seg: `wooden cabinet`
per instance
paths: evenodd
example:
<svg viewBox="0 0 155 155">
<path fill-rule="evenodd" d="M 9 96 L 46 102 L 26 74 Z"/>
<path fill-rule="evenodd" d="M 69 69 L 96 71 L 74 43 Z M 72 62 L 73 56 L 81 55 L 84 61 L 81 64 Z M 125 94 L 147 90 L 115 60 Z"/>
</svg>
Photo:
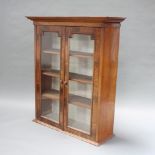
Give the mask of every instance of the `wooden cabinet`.
<svg viewBox="0 0 155 155">
<path fill-rule="evenodd" d="M 115 97 L 117 72 L 118 54 L 119 39 L 120 23 L 125 19 L 120 17 L 26 17 L 33 21 L 35 29 L 35 93 L 36 100 L 35 107 L 36 109 L 35 122 L 51 127 L 79 138 L 93 144 L 99 144 L 112 137 L 113 132 Z"/>
</svg>

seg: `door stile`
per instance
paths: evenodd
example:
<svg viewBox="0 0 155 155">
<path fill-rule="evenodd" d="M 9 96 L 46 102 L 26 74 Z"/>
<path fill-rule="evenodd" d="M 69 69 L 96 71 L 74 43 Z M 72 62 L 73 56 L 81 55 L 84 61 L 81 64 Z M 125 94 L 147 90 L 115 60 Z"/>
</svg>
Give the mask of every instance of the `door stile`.
<svg viewBox="0 0 155 155">
<path fill-rule="evenodd" d="M 68 29 L 69 28 L 65 27 L 65 39 L 64 54 L 64 65 L 65 69 L 64 84 L 64 130 L 68 131 L 67 130 L 68 118 L 68 107 L 67 103 L 68 99 L 68 89 L 69 73 L 69 51 L 68 53 L 69 49 L 69 44 L 68 35 L 69 37 Z"/>
<path fill-rule="evenodd" d="M 100 61 L 100 57 L 101 41 L 100 43 L 101 32 L 100 28 L 94 28 L 95 30 L 95 40 L 94 57 L 93 74 L 93 89 L 92 96 L 93 100 L 91 115 L 92 116 L 91 121 L 92 137 L 95 141 L 96 140 L 98 124 L 98 111 L 99 109 L 98 110 L 99 105 L 98 105 L 99 103 L 98 98 L 99 88 L 98 90 L 99 86 L 99 74 L 100 76 L 99 71 Z"/>
<path fill-rule="evenodd" d="M 65 27 L 62 27 L 61 42 L 61 51 L 60 60 L 61 64 L 60 65 L 61 71 L 60 75 L 61 73 L 60 86 L 60 121 L 61 129 L 64 130 L 64 110 L 65 104 L 64 106 L 65 100 L 64 102 L 65 95 L 65 91 L 64 93 L 65 88 L 64 88 L 65 72 L 65 58 L 64 60 L 65 54 L 65 43 L 66 45 L 65 41 L 66 43 L 65 34 Z"/>
<path fill-rule="evenodd" d="M 41 101 L 41 69 L 40 56 L 41 46 L 40 48 L 41 40 L 41 36 L 40 27 L 35 25 L 35 110 L 36 108 L 35 114 L 36 119 L 39 119 L 41 114 L 41 107 L 40 109 Z"/>
</svg>

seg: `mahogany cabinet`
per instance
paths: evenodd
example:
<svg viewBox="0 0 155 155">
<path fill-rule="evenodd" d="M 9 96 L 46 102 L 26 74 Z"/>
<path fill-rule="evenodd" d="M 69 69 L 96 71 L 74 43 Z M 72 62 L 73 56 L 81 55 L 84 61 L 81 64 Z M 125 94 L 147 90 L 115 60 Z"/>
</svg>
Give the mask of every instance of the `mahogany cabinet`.
<svg viewBox="0 0 155 155">
<path fill-rule="evenodd" d="M 113 136 L 114 112 L 115 104 L 116 82 L 117 75 L 118 53 L 119 42 L 120 24 L 125 18 L 117 17 L 26 17 L 34 22 L 35 34 L 35 81 L 35 122 L 39 123 L 66 133 L 79 138 L 90 143 L 97 145 L 102 143 Z"/>
</svg>

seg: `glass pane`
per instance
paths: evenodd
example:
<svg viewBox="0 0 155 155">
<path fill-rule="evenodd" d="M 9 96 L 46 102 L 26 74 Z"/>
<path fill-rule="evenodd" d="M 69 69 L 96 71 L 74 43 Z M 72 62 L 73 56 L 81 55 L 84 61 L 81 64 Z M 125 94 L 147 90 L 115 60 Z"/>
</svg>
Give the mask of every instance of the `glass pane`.
<svg viewBox="0 0 155 155">
<path fill-rule="evenodd" d="M 81 131 L 87 134 L 91 133 L 90 132 L 90 124 L 91 110 L 86 108 L 84 108 L 71 104 L 69 104 L 69 110 L 68 117 L 69 117 L 68 121 L 68 125 L 69 127 L 74 129 L 77 130 Z"/>
<path fill-rule="evenodd" d="M 41 116 L 54 122 L 59 123 L 59 117 L 60 97 L 60 37 L 58 37 L 58 33 L 54 32 L 44 32 L 42 36 L 42 42 L 41 61 L 41 81 L 42 79 L 41 86 L 41 91 L 42 95 L 41 102 Z"/>
<path fill-rule="evenodd" d="M 72 94 L 88 98 L 90 98 L 91 100 L 92 96 L 92 84 L 86 83 L 82 83 L 74 81 L 71 81 L 70 79 L 69 84 L 69 90 L 70 94 Z"/>
<path fill-rule="evenodd" d="M 70 73 L 74 73 L 79 74 L 91 76 L 93 75 L 93 62 L 94 44 L 94 40 L 92 40 L 90 35 L 76 34 L 75 34 L 71 36 L 73 37 L 71 38 L 70 39 L 70 48 L 69 55 L 70 53 L 69 71 Z"/>
<path fill-rule="evenodd" d="M 60 44 L 61 46 L 60 41 L 60 37 L 59 37 L 57 32 L 43 32 L 42 38 L 43 36 L 42 43 L 42 49 L 45 50 L 60 50 Z"/>
<path fill-rule="evenodd" d="M 88 59 L 76 57 L 74 56 L 70 56 L 69 70 L 71 73 L 75 73 L 85 75 L 92 76 L 93 74 L 93 59 L 91 58 L 86 58 Z"/>
<path fill-rule="evenodd" d="M 89 53 L 93 53 L 94 51 L 94 40 L 91 39 L 91 35 L 79 34 L 74 34 L 73 34 L 71 39 L 70 37 L 70 50 L 72 51 L 76 51 Z"/>
<path fill-rule="evenodd" d="M 93 64 L 94 44 L 94 39 L 93 41 L 90 35 L 78 34 L 74 34 L 70 40 L 69 44 L 70 42 L 69 48 L 70 46 L 69 55 L 69 84 L 68 105 L 68 125 L 69 127 L 74 129 L 85 133 L 90 134 L 91 130 L 91 117 L 92 97 L 92 93 L 93 87 L 92 89 L 93 73 Z"/>
</svg>

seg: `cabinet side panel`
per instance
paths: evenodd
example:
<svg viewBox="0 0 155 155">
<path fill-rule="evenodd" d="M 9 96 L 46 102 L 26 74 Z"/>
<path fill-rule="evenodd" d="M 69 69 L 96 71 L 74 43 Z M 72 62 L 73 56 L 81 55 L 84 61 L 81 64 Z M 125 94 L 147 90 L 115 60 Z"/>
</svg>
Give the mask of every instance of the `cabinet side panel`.
<svg viewBox="0 0 155 155">
<path fill-rule="evenodd" d="M 99 103 L 98 112 L 99 110 L 98 116 L 99 122 L 98 126 L 98 130 L 97 141 L 100 143 L 109 138 L 113 135 L 114 112 L 115 104 L 116 84 L 117 74 L 118 58 L 119 38 L 119 33 L 120 25 L 118 24 L 109 24 L 104 28 L 102 28 L 102 34 L 101 38 L 102 42 L 101 49 L 100 66 L 99 87 L 100 85 L 99 92 Z"/>
</svg>

